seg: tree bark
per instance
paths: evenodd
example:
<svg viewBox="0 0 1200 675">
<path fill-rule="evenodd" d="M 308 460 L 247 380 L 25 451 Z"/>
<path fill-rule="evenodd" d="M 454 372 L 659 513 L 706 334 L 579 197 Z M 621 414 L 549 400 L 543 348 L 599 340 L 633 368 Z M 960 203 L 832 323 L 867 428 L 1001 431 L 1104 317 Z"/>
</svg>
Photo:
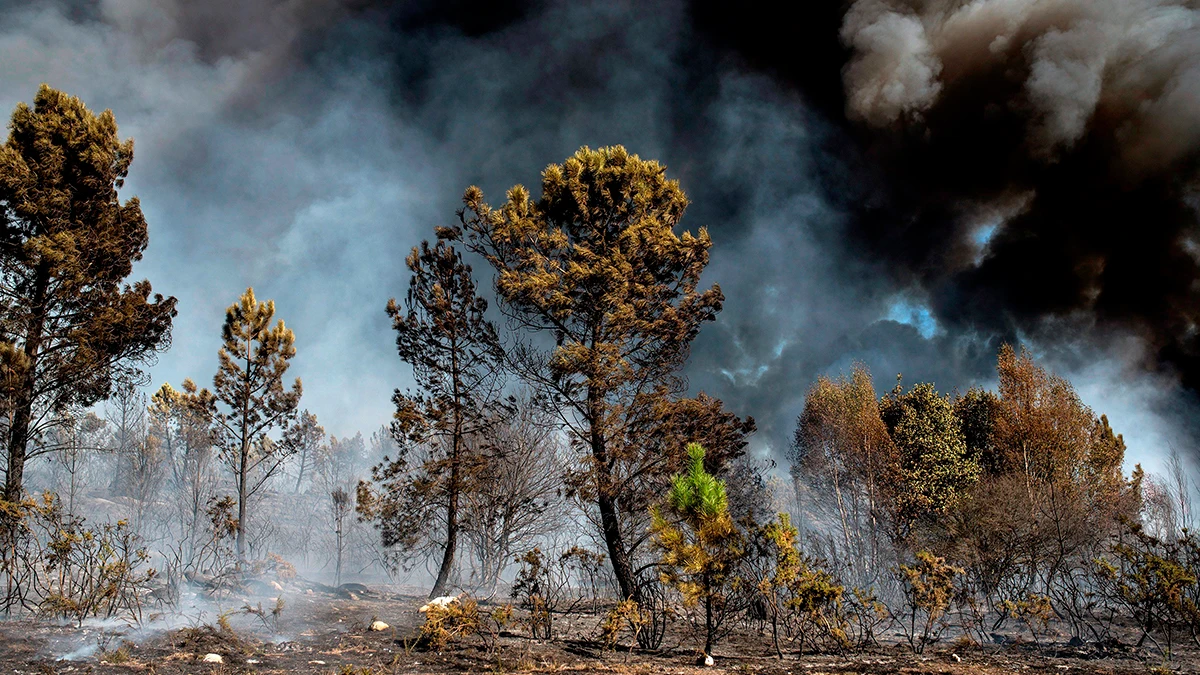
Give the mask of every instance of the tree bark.
<svg viewBox="0 0 1200 675">
<path fill-rule="evenodd" d="M 240 464 L 238 474 L 238 513 L 236 547 L 239 563 L 246 561 L 246 539 L 245 535 L 246 529 L 247 473 L 248 450 L 244 444 L 241 451 Z"/>
<path fill-rule="evenodd" d="M 246 524 L 246 507 L 248 483 L 249 446 L 250 442 L 248 424 L 249 405 L 252 394 L 251 381 L 253 345 L 251 339 L 245 339 L 246 358 L 246 366 L 243 375 L 243 389 L 241 399 L 240 434 L 241 438 L 238 468 L 238 513 L 236 546 L 239 565 L 245 562 L 246 544 L 245 540 Z"/>
<path fill-rule="evenodd" d="M 46 298 L 50 279 L 48 269 L 43 263 L 38 269 L 35 284 L 34 295 L 31 305 L 32 314 L 26 329 L 24 352 L 27 358 L 27 368 L 22 380 L 22 385 L 14 402 L 13 419 L 9 430 L 8 459 L 4 497 L 7 501 L 14 502 L 21 501 L 23 486 L 23 473 L 27 455 L 28 436 L 32 415 L 37 359 L 43 337 L 46 314 Z"/>
<path fill-rule="evenodd" d="M 711 656 L 712 652 L 715 634 L 715 628 L 713 624 L 712 602 L 711 591 L 707 577 L 704 582 L 706 595 L 705 600 L 705 620 L 706 634 L 704 652 L 704 656 Z"/>
<path fill-rule="evenodd" d="M 8 463 L 4 496 L 7 501 L 14 502 L 20 501 L 22 494 L 24 465 L 26 460 L 26 451 L 27 439 L 31 415 L 31 401 L 24 388 L 16 400 L 13 420 L 10 430 L 8 449 Z"/>
<path fill-rule="evenodd" d="M 627 548 L 620 527 L 619 514 L 612 490 L 610 472 L 605 441 L 601 433 L 593 427 L 591 442 L 597 475 L 597 503 L 600 514 L 602 532 L 622 599 L 632 599 L 640 604 L 642 600 L 640 590 L 633 577 L 633 571 Z"/>
<path fill-rule="evenodd" d="M 343 556 L 343 516 L 339 509 L 336 519 L 336 558 L 335 585 L 340 586 L 342 582 Z"/>
<path fill-rule="evenodd" d="M 462 461 L 461 452 L 464 433 L 463 404 L 463 393 L 461 389 L 461 376 L 458 359 L 459 345 L 456 335 L 451 334 L 451 374 L 454 417 L 451 439 L 451 473 L 448 486 L 447 525 L 447 539 L 437 578 L 429 596 L 431 599 L 445 594 L 453 568 L 457 546 L 458 526 L 457 514 L 461 480 L 460 467 Z"/>
<path fill-rule="evenodd" d="M 294 491 L 295 494 L 299 494 L 300 489 L 302 482 L 305 467 L 308 459 L 307 456 L 308 452 L 307 441 L 302 445 L 299 466 L 299 470 Z"/>
<path fill-rule="evenodd" d="M 446 545 L 436 581 L 429 597 L 433 598 L 444 595 L 453 569 L 455 554 L 457 546 L 458 524 L 457 519 L 458 497 L 458 463 L 456 459 L 451 466 L 451 486 L 449 492 L 449 501 L 447 511 L 447 534 Z"/>
</svg>

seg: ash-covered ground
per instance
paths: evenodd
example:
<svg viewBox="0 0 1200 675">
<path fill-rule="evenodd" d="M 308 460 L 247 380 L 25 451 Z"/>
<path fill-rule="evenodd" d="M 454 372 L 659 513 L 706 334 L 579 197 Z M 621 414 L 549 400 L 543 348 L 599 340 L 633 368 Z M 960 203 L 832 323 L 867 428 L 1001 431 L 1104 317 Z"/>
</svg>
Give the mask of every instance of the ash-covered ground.
<svg viewBox="0 0 1200 675">
<path fill-rule="evenodd" d="M 120 621 L 87 620 L 81 625 L 56 625 L 25 618 L 0 621 L 0 673 L 19 675 L 39 673 L 325 673 L 341 675 L 381 675 L 388 673 L 526 672 L 696 673 L 700 672 L 811 673 L 1093 673 L 1200 672 L 1200 651 L 1178 648 L 1171 663 L 1141 659 L 1127 641 L 1124 645 L 1072 645 L 1063 633 L 1051 644 L 1044 635 L 1039 646 L 1016 632 L 995 635 L 996 643 L 982 646 L 952 639 L 929 647 L 924 654 L 915 655 L 896 636 L 884 637 L 881 648 L 851 655 L 786 653 L 782 660 L 774 655 L 767 632 L 754 625 L 739 625 L 715 651 L 715 666 L 697 666 L 697 640 L 684 621 L 673 623 L 661 650 L 638 650 L 626 639 L 614 649 L 604 649 L 598 635 L 608 607 L 588 607 L 554 617 L 555 639 L 531 639 L 520 610 L 492 641 L 470 634 L 441 649 L 430 649 L 418 639 L 425 616 L 417 610 L 427 601 L 417 588 L 348 584 L 336 589 L 299 580 L 284 586 L 282 610 L 272 615 L 278 595 L 209 597 L 200 593 L 186 593 L 177 611 L 148 612 L 140 626 Z M 481 612 L 504 606 L 509 599 L 500 594 L 480 601 Z"/>
</svg>

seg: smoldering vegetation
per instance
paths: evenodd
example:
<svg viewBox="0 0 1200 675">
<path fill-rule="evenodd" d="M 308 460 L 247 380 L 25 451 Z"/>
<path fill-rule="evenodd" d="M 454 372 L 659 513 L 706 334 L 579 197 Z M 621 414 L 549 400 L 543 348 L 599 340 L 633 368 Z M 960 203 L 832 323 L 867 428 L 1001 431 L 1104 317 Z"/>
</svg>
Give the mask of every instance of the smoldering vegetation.
<svg viewBox="0 0 1200 675">
<path fill-rule="evenodd" d="M 187 305 L 138 280 L 151 229 L 124 182 L 140 169 L 113 116 L 46 85 L 15 110 L 0 162 L 0 407 L 7 462 L 0 512 L 0 568 L 6 636 L 53 624 L 62 639 L 13 663 L 58 657 L 179 671 L 226 666 L 341 672 L 654 667 L 663 660 L 775 671 L 814 664 L 886 672 L 915 668 L 1005 669 L 1030 662 L 1117 670 L 1193 666 L 1200 646 L 1200 543 L 1195 539 L 1190 447 L 1139 449 L 1162 460 L 1160 476 L 1141 470 L 1117 426 L 1050 367 L 1120 354 L 1119 372 L 1162 384 L 1183 418 L 1194 412 L 1195 364 L 1195 9 L 1183 2 L 857 1 L 814 8 L 798 55 L 763 37 L 783 29 L 750 5 L 732 18 L 707 3 L 667 6 L 664 20 L 590 6 L 505 4 L 466 18 L 431 7 L 329 2 L 194 8 L 166 1 L 146 15 L 134 4 L 61 4 L 16 13 L 22 30 L 67 25 L 84 37 L 132 36 L 123 57 L 160 76 L 146 55 L 171 51 L 189 74 L 222 90 L 215 115 L 243 132 L 279 104 L 327 96 L 326 79 L 360 57 L 406 83 L 403 91 L 358 99 L 405 152 L 452 148 L 467 168 L 442 169 L 430 194 L 463 191 L 459 200 L 371 255 L 393 283 L 369 311 L 389 320 L 396 351 L 384 359 L 377 335 L 336 356 L 364 372 L 398 368 L 389 419 L 340 437 L 325 432 L 328 388 L 294 376 L 324 369 L 301 358 L 325 289 L 306 297 L 289 284 L 278 306 L 251 288 L 229 297 L 223 325 L 179 321 Z M 469 128 L 484 122 L 540 166 L 562 155 L 544 120 L 564 110 L 665 153 L 669 167 L 615 145 L 581 148 L 525 186 L 530 167 L 480 148 Z M 152 379 L 158 358 L 203 333 L 221 345 L 167 384 Z M 587 61 L 612 57 L 665 92 L 647 104 L 619 73 L 594 73 Z M 863 353 L 923 374 L 882 388 L 855 356 Z M 310 203 L 300 180 L 270 206 L 299 213 Z M 291 252 L 322 248 L 299 227 L 286 228 Z M 361 120 L 330 102 L 310 119 Z M 526 58 L 548 65 L 543 73 L 499 71 Z M 493 108 L 460 98 L 487 81 Z M 277 234 L 268 224 L 238 234 L 257 245 Z M 579 92 L 579 110 L 548 92 Z"/>
<path fill-rule="evenodd" d="M 664 166 L 616 146 L 579 151 L 544 170 L 538 194 L 518 184 L 494 207 L 479 187 L 467 187 L 453 224 L 436 227 L 407 257 L 408 290 L 387 303 L 398 358 L 412 371 L 414 388 L 394 390 L 392 421 L 369 436 L 332 437 L 303 405 L 304 386 L 290 373 L 298 342 L 274 305 L 248 288 L 227 308 L 210 388 L 188 379 L 144 395 L 145 369 L 168 344 L 176 299 L 152 294 L 149 282 L 124 283 L 148 236 L 138 201 L 117 198 L 133 158 L 110 113 L 93 114 L 82 101 L 43 85 L 31 106 L 17 107 L 0 166 L 5 232 L 8 342 L 0 344 L 7 455 L 0 562 L 6 614 L 101 630 L 100 661 L 121 664 L 145 653 L 148 663 L 253 665 L 319 649 L 341 655 L 345 641 L 392 629 L 377 612 L 427 590 L 428 603 L 404 615 L 403 654 L 480 652 L 483 660 L 442 661 L 439 667 L 539 668 L 530 658 L 533 641 L 600 663 L 616 650 L 738 663 L 729 645 L 779 659 L 825 654 L 924 653 L 949 646 L 951 655 L 1061 654 L 1119 664 L 1190 659 L 1200 644 L 1200 543 L 1192 533 L 1193 478 L 1177 454 L 1164 478 L 1125 468 L 1125 439 L 1064 380 L 1008 344 L 997 350 L 997 388 L 943 394 L 930 383 L 898 384 L 880 396 L 865 365 L 813 384 L 796 423 L 787 474 L 746 454 L 756 423 L 703 392 L 691 394 L 682 373 L 701 325 L 716 320 L 726 303 L 720 287 L 700 282 L 714 242 L 707 230 L 681 229 L 689 199 Z M 375 613 L 346 631 L 309 628 L 292 638 L 284 618 L 299 599 L 313 622 L 346 611 Z M 398 670 L 403 657 L 387 647 L 369 653 Z M 490 286 L 481 286 L 467 256 L 490 269 Z M 75 643 L 56 656 L 88 657 L 89 647 Z"/>
</svg>

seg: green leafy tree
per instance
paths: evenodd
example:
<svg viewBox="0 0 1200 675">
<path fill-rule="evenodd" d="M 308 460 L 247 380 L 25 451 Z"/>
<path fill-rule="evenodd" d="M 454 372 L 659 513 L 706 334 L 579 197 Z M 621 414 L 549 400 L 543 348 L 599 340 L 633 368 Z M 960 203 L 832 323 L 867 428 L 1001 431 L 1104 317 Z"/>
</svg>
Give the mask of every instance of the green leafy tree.
<svg viewBox="0 0 1200 675">
<path fill-rule="evenodd" d="M 406 261 L 412 277 L 404 304 L 391 300 L 386 308 L 397 334 L 397 352 L 412 368 L 420 392 L 394 392 L 396 410 L 391 432 L 402 447 L 423 446 L 425 456 L 415 463 L 410 452 L 384 462 L 373 471 L 375 480 L 382 485 L 383 494 L 375 506 L 385 546 L 400 545 L 412 551 L 422 542 L 429 542 L 430 521 L 440 521 L 444 526 L 439 570 L 430 597 L 444 595 L 453 571 L 461 526 L 460 519 L 464 496 L 486 466 L 486 454 L 478 443 L 468 443 L 471 437 L 495 424 L 499 415 L 509 404 L 501 394 L 504 354 L 494 324 L 486 318 L 487 301 L 478 296 L 470 268 L 456 249 L 443 240 L 430 247 L 427 241 L 412 250 Z"/>
<path fill-rule="evenodd" d="M 214 392 L 200 391 L 196 400 L 205 404 L 212 427 L 212 436 L 221 458 L 234 475 L 237 492 L 236 550 L 239 560 L 245 560 L 249 502 L 281 468 L 295 450 L 295 443 L 288 432 L 296 420 L 296 412 L 302 393 L 301 380 L 296 378 L 290 389 L 285 388 L 284 377 L 296 352 L 294 333 L 280 320 L 271 325 L 275 312 L 274 301 L 257 302 L 252 288 L 247 288 L 238 301 L 228 307 L 222 332 L 223 344 L 218 353 L 220 365 L 214 377 Z M 284 431 L 282 440 L 273 439 L 270 434 L 275 430 Z"/>
<path fill-rule="evenodd" d="M 631 515 L 639 519 L 645 514 L 620 509 L 624 477 L 635 474 L 650 451 L 627 431 L 633 415 L 647 409 L 646 396 L 677 396 L 685 387 L 678 373 L 701 324 L 715 318 L 724 299 L 718 287 L 700 290 L 699 283 L 712 244 L 707 232 L 675 234 L 688 202 L 677 181 L 666 178 L 665 168 L 616 146 L 594 150 L 584 147 L 563 163 L 549 165 L 542 174 L 542 195 L 536 201 L 522 185 L 510 189 L 503 207 L 491 209 L 476 186 L 467 189 L 458 227 L 440 230 L 439 236 L 462 240 L 494 266 L 501 309 L 517 326 L 553 340 L 553 347 L 541 350 L 533 340 L 512 352 L 512 363 L 524 379 L 555 404 L 575 443 L 591 455 L 581 493 L 597 505 L 599 526 L 623 598 L 640 596 L 631 559 Z"/>
<path fill-rule="evenodd" d="M 30 443 L 72 407 L 86 407 L 108 397 L 119 380 L 140 380 L 140 368 L 168 346 L 176 300 L 152 293 L 149 281 L 123 284 L 148 244 L 147 225 L 136 197 L 122 203 L 118 197 L 133 158 L 133 140 L 120 140 L 112 111 L 95 114 L 80 100 L 42 84 L 31 107 L 20 103 L 13 112 L 8 139 L 0 150 L 0 369 L 3 373 L 4 406 L 10 416 L 7 438 L 8 458 L 4 499 L 19 501 Z"/>
<path fill-rule="evenodd" d="M 903 392 L 898 382 L 896 388 L 880 402 L 881 416 L 899 453 L 902 485 L 896 500 L 898 534 L 903 538 L 919 518 L 945 512 L 961 499 L 978 478 L 980 468 L 968 456 L 964 437 L 950 401 L 936 392 L 932 384 L 925 383 L 917 384 L 909 392 Z"/>
<path fill-rule="evenodd" d="M 953 401 L 954 413 L 959 422 L 967 449 L 968 458 L 980 465 L 981 475 L 997 475 L 1002 472 L 1003 462 L 997 451 L 995 443 L 995 428 L 1000 409 L 1000 401 L 996 394 L 987 390 L 973 387 Z"/>
<path fill-rule="evenodd" d="M 745 542 L 730 516 L 725 484 L 704 469 L 705 450 L 701 445 L 693 443 L 687 446 L 689 465 L 687 472 L 675 476 L 665 503 L 653 510 L 651 531 L 654 542 L 661 552 L 660 573 L 663 582 L 679 590 L 686 606 L 702 606 L 704 618 L 704 655 L 710 656 L 728 615 L 733 608 L 732 602 L 741 582 L 737 572 L 746 552 Z"/>
</svg>

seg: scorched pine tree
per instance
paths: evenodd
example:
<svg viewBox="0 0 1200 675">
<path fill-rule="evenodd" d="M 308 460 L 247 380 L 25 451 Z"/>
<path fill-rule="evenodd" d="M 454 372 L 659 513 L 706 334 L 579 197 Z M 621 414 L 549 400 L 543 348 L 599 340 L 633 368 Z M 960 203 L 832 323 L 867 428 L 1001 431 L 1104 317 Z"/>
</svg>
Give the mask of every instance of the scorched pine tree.
<svg viewBox="0 0 1200 675">
<path fill-rule="evenodd" d="M 152 293 L 149 281 L 123 284 L 148 244 L 147 225 L 136 197 L 122 203 L 118 197 L 133 158 L 133 140 L 120 141 L 112 111 L 95 114 L 80 100 L 42 84 L 31 107 L 20 103 L 12 115 L 9 138 L 0 149 L 0 316 L 0 368 L 3 372 L 3 406 L 10 419 L 6 429 L 8 458 L 4 499 L 19 502 L 30 441 L 63 417 L 56 414 L 73 407 L 86 407 L 108 397 L 117 381 L 137 379 L 139 367 L 168 345 L 176 300 Z"/>
<path fill-rule="evenodd" d="M 622 476 L 647 475 L 640 467 L 665 468 L 641 438 L 630 434 L 630 415 L 654 409 L 646 397 L 677 396 L 686 388 L 678 374 L 701 324 L 715 318 L 724 299 L 717 285 L 701 291 L 699 284 L 711 244 L 707 231 L 675 233 L 689 201 L 676 180 L 667 179 L 664 167 L 617 146 L 594 150 L 584 147 L 561 164 L 551 164 L 542 174 L 541 197 L 536 201 L 522 185 L 510 189 L 503 207 L 491 209 L 477 186 L 466 190 L 459 227 L 440 229 L 439 236 L 463 241 L 495 268 L 500 307 L 518 327 L 551 339 L 553 347 L 539 348 L 548 341 L 532 342 L 510 351 L 511 362 L 523 379 L 556 405 L 574 444 L 590 455 L 584 476 L 573 484 L 597 507 L 598 522 L 622 597 L 640 599 L 630 550 L 646 511 L 623 510 L 621 497 L 630 484 Z"/>
<path fill-rule="evenodd" d="M 279 470 L 295 448 L 287 431 L 296 422 L 296 413 L 302 392 L 301 380 L 296 378 L 290 390 L 285 388 L 283 378 L 295 354 L 294 333 L 280 320 L 271 326 L 275 311 L 274 301 L 258 302 L 251 287 L 228 309 L 222 332 L 223 344 L 218 353 L 220 365 L 214 377 L 214 394 L 201 390 L 197 400 L 206 403 L 212 426 L 213 439 L 222 459 L 234 475 L 237 493 L 236 543 L 239 560 L 246 559 L 247 503 Z M 283 442 L 277 441 L 268 434 L 277 429 L 284 430 Z"/>
<path fill-rule="evenodd" d="M 486 466 L 486 455 L 469 438 L 496 423 L 498 413 L 509 404 L 501 397 L 503 351 L 495 327 L 486 317 L 487 301 L 477 295 L 470 269 L 459 252 L 443 240 L 430 247 L 427 241 L 412 250 L 406 261 L 412 276 L 404 304 L 391 299 L 386 308 L 397 334 L 397 352 L 412 368 L 420 392 L 396 391 L 392 399 L 397 406 L 391 431 L 402 452 L 394 459 L 387 458 L 372 474 L 383 489 L 378 499 L 366 488 L 360 488 L 359 513 L 377 520 L 385 546 L 399 545 L 410 553 L 423 553 L 427 543 L 438 544 L 438 536 L 430 537 L 430 521 L 442 523 L 441 564 L 430 597 L 443 595 L 453 573 L 460 532 L 460 514 L 465 494 Z M 415 447 L 424 453 L 420 462 L 411 462 Z"/>
</svg>

